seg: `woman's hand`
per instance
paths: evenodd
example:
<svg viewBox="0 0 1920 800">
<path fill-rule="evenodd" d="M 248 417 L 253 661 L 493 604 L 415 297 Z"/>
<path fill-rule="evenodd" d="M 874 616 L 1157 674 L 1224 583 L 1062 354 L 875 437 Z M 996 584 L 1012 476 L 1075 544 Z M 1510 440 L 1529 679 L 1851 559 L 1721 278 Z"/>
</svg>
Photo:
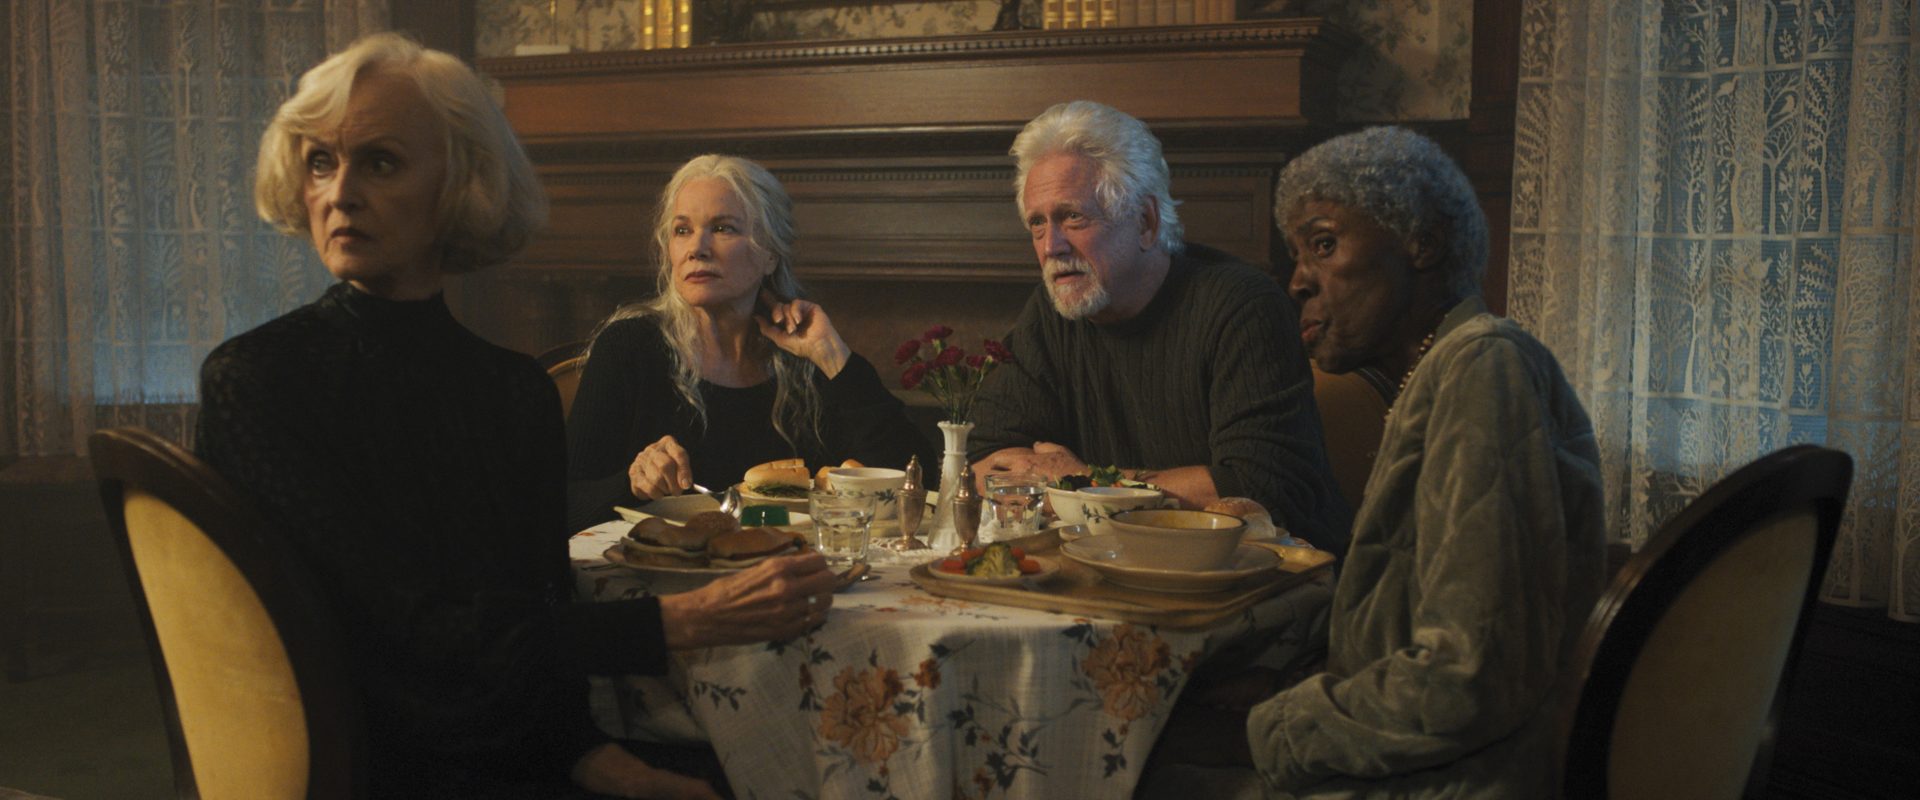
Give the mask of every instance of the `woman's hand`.
<svg viewBox="0 0 1920 800">
<path fill-rule="evenodd" d="M 767 317 L 754 316 L 761 334 L 783 350 L 810 361 L 829 379 L 838 375 L 850 356 L 851 350 L 837 332 L 824 309 L 812 302 L 799 299 L 783 302 L 763 288 L 759 297 L 768 309 Z"/>
<path fill-rule="evenodd" d="M 772 558 L 689 592 L 665 595 L 660 598 L 667 644 L 672 650 L 793 639 L 823 622 L 832 603 L 832 595 L 837 579 L 820 553 L 810 552 L 797 555 Z"/>
<path fill-rule="evenodd" d="M 692 474 L 689 455 L 673 436 L 667 435 L 649 445 L 638 454 L 630 465 L 628 471 L 631 491 L 634 497 L 643 500 L 650 500 L 683 492 L 692 487 Z"/>
<path fill-rule="evenodd" d="M 571 779 L 577 786 L 597 794 L 628 798 L 642 798 L 664 800 L 719 800 L 719 796 L 708 783 L 702 780 L 652 767 L 615 743 L 607 743 L 590 751 L 579 759 L 571 770 Z"/>
</svg>

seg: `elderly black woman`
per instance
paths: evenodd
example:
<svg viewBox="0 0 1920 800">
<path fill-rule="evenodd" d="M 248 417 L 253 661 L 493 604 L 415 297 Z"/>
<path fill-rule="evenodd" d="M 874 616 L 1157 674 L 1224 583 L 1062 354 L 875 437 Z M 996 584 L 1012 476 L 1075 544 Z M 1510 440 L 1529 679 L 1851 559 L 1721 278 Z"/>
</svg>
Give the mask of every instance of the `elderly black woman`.
<svg viewBox="0 0 1920 800">
<path fill-rule="evenodd" d="M 915 454 L 926 464 L 935 464 L 931 441 L 918 432 L 870 362 L 850 349 L 824 308 L 808 300 L 794 272 L 797 236 L 791 199 L 779 181 L 761 165 L 741 157 L 708 154 L 683 164 L 664 189 L 654 222 L 656 296 L 618 309 L 597 331 L 568 421 L 571 521 L 578 528 L 613 517 L 612 507 L 680 493 L 697 483 L 717 488 L 735 484 L 756 463 L 798 457 L 817 467 L 853 459 L 870 466 L 901 468 Z"/>
<path fill-rule="evenodd" d="M 1253 708 L 1247 725 L 1252 757 L 1270 796 L 1543 798 L 1552 794 L 1553 710 L 1569 679 L 1561 666 L 1604 582 L 1598 454 L 1589 420 L 1550 351 L 1514 323 L 1488 313 L 1479 291 L 1488 251 L 1488 228 L 1472 188 L 1456 164 L 1432 141 L 1400 127 L 1378 127 L 1331 139 L 1286 166 L 1277 186 L 1276 220 L 1296 263 L 1289 289 L 1301 305 L 1301 341 L 1323 369 L 1337 373 L 1372 366 L 1399 379 L 1380 449 L 1332 605 L 1327 668 Z"/>
<path fill-rule="evenodd" d="M 482 81 L 460 61 L 391 33 L 364 38 L 307 72 L 262 137 L 255 199 L 262 217 L 291 235 L 309 239 L 337 283 L 317 300 L 220 345 L 203 364 L 197 448 L 203 458 L 255 500 L 316 575 L 351 639 L 348 659 L 361 686 L 368 729 L 369 797 L 716 797 L 711 783 L 651 765 L 594 728 L 587 706 L 587 672 L 664 673 L 670 649 L 791 638 L 822 621 L 834 580 L 817 554 L 765 563 L 688 594 L 592 605 L 571 605 L 565 510 L 564 438 L 557 390 L 532 358 L 488 344 L 455 322 L 441 296 L 446 277 L 499 263 L 516 254 L 545 217 L 545 199 L 528 160 Z M 711 750 L 647 747 L 646 759 L 722 780 Z"/>
</svg>

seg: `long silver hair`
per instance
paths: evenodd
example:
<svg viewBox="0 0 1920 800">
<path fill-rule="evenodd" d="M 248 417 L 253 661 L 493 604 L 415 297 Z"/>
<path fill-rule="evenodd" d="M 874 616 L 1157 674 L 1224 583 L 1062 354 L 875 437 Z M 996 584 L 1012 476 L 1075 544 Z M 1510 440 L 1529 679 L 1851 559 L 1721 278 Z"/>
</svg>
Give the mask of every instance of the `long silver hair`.
<svg viewBox="0 0 1920 800">
<path fill-rule="evenodd" d="M 658 267 L 655 297 L 620 307 L 595 330 L 594 337 L 614 322 L 633 317 L 654 318 L 667 343 L 675 390 L 694 412 L 701 427 L 707 426 L 706 404 L 699 388 L 701 366 L 698 326 L 693 308 L 673 289 L 673 267 L 669 250 L 675 202 L 681 189 L 692 180 L 711 177 L 724 181 L 746 210 L 750 246 L 773 262 L 774 269 L 761 284 L 782 302 L 806 296 L 792 269 L 796 236 L 791 199 L 778 179 L 758 163 L 736 156 L 709 154 L 696 157 L 678 169 L 662 193 L 654 225 L 654 256 Z M 797 449 L 806 441 L 821 442 L 821 398 L 813 380 L 818 369 L 808 360 L 787 352 L 758 336 L 750 339 L 749 357 L 766 359 L 776 387 L 771 423 L 784 440 Z"/>
</svg>

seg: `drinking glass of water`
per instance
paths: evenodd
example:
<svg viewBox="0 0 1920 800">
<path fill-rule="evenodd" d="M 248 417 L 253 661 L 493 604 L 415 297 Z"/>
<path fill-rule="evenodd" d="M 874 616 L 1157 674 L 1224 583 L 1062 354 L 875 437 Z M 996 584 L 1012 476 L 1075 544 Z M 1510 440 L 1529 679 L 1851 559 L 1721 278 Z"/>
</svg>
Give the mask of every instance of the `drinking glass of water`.
<svg viewBox="0 0 1920 800">
<path fill-rule="evenodd" d="M 1007 540 L 1035 534 L 1046 483 L 1045 477 L 1033 472 L 990 473 L 985 479 L 986 495 L 993 511 L 995 523 L 995 540 Z"/>
<path fill-rule="evenodd" d="M 866 561 L 870 538 L 870 527 L 875 514 L 877 496 L 872 493 L 840 493 L 816 490 L 809 493 L 809 511 L 814 529 L 814 544 L 830 564 L 840 566 Z"/>
</svg>

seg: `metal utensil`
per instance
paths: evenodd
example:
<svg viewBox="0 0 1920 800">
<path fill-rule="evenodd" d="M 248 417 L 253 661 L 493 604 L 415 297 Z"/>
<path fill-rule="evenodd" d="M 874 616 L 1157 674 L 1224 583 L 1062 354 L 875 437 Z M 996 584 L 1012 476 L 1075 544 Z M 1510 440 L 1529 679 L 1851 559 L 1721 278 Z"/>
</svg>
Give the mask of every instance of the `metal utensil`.
<svg viewBox="0 0 1920 800">
<path fill-rule="evenodd" d="M 698 484 L 691 485 L 694 490 L 713 498 L 718 502 L 719 506 L 718 510 L 738 518 L 744 505 L 737 486 L 729 486 L 722 492 L 716 492 Z"/>
</svg>

